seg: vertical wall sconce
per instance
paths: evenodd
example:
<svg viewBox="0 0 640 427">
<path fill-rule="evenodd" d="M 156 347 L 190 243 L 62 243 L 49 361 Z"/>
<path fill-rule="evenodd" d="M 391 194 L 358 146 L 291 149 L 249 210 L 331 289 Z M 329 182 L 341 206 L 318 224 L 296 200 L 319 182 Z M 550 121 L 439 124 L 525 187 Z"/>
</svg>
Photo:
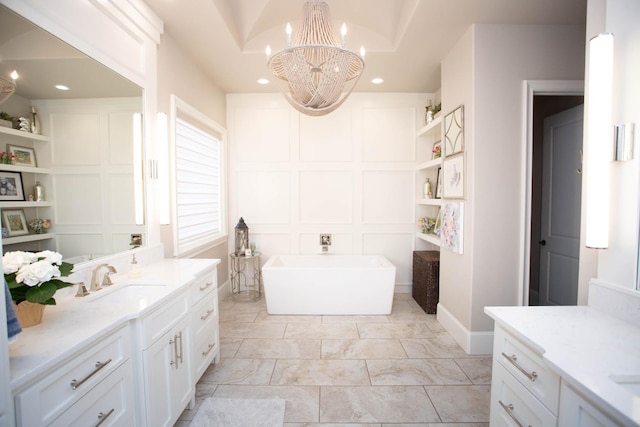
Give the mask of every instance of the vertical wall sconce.
<svg viewBox="0 0 640 427">
<path fill-rule="evenodd" d="M 598 35 L 590 40 L 589 45 L 587 135 L 587 154 L 586 195 L 586 246 L 591 248 L 604 249 L 608 248 L 610 204 L 610 166 L 613 146 L 612 109 L 613 65 L 614 54 L 613 49 L 613 34 L 608 33 Z"/>
<path fill-rule="evenodd" d="M 161 225 L 168 225 L 170 222 L 170 194 L 171 194 L 169 182 L 169 167 L 168 152 L 169 148 L 168 141 L 169 137 L 167 113 L 158 112 L 157 117 L 157 138 L 158 160 L 158 179 L 159 189 L 158 193 L 159 213 L 159 221 Z"/>
<path fill-rule="evenodd" d="M 142 118 L 142 114 L 138 113 L 133 113 L 133 158 L 134 190 L 135 222 L 138 226 L 144 224 L 144 212 L 145 214 L 144 203 L 143 176 L 142 164 L 143 166 L 142 145 L 143 135 Z"/>
<path fill-rule="evenodd" d="M 634 135 L 635 127 L 634 123 L 629 123 L 625 124 L 619 124 L 614 127 L 614 161 L 627 161 L 633 159 L 634 153 Z"/>
</svg>

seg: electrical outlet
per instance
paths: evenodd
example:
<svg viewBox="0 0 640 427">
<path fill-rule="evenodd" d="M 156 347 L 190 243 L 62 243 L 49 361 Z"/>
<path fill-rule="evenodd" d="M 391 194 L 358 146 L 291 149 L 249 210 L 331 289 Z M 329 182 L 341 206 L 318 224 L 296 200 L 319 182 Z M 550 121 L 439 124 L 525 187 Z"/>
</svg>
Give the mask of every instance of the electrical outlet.
<svg viewBox="0 0 640 427">
<path fill-rule="evenodd" d="M 330 234 L 320 234 L 320 245 L 325 246 L 329 246 L 331 245 L 332 235 Z"/>
<path fill-rule="evenodd" d="M 138 247 L 142 245 L 142 234 L 131 234 L 130 240 L 130 244 L 131 246 Z"/>
</svg>

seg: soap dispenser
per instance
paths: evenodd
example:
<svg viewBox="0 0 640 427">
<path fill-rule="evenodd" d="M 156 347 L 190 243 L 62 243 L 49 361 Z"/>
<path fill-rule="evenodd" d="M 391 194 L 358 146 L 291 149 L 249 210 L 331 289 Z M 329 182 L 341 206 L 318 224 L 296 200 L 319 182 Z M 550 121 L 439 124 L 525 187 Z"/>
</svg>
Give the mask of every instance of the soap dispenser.
<svg viewBox="0 0 640 427">
<path fill-rule="evenodd" d="M 140 267 L 137 261 L 136 254 L 133 254 L 130 271 L 129 272 L 128 276 L 131 277 L 138 277 L 142 274 L 141 273 Z"/>
</svg>

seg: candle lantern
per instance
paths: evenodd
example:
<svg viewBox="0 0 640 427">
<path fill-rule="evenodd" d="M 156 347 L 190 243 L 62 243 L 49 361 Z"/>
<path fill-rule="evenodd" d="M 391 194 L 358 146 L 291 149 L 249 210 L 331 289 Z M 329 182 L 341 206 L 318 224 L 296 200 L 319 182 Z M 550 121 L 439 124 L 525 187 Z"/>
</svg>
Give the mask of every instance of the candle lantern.
<svg viewBox="0 0 640 427">
<path fill-rule="evenodd" d="M 242 216 L 235 228 L 235 256 L 245 256 L 245 252 L 248 247 L 249 249 L 249 229 L 245 222 Z"/>
</svg>

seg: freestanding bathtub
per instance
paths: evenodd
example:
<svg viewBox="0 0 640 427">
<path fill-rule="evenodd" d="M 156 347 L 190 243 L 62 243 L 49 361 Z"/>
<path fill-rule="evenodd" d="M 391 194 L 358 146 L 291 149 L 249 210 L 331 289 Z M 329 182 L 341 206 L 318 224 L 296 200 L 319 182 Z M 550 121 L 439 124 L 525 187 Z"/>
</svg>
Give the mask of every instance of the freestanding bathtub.
<svg viewBox="0 0 640 427">
<path fill-rule="evenodd" d="M 382 255 L 348 255 L 321 254 L 317 255 L 272 255 L 262 268 L 267 309 L 268 314 L 305 315 L 385 315 L 391 312 L 394 292 L 396 268 Z"/>
</svg>

